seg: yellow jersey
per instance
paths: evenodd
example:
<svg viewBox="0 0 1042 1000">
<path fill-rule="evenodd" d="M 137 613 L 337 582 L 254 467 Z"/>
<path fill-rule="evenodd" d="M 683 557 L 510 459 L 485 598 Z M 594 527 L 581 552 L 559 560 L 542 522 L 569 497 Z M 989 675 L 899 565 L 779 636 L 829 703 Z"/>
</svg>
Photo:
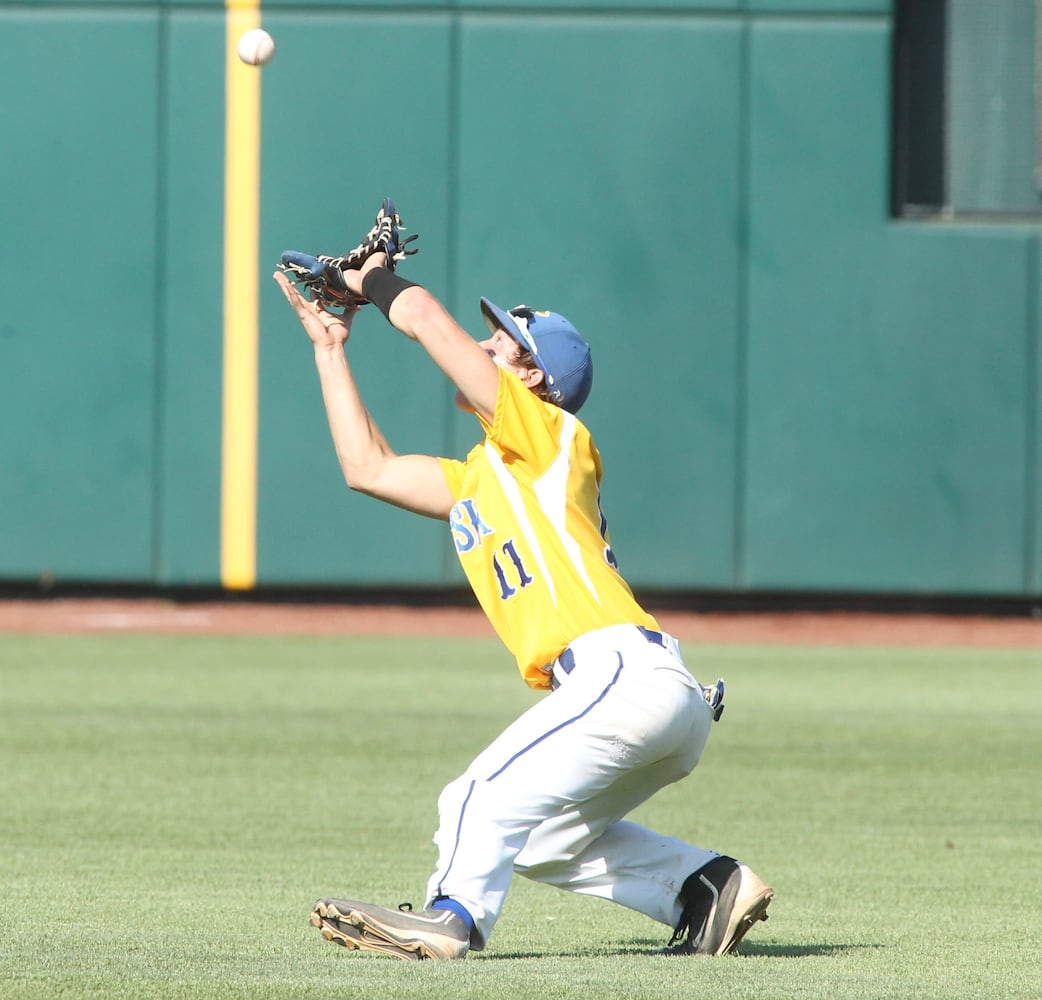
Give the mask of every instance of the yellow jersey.
<svg viewBox="0 0 1042 1000">
<path fill-rule="evenodd" d="M 641 608 L 618 571 L 600 504 L 601 459 L 588 430 L 574 415 L 535 396 L 516 375 L 501 369 L 495 411 L 491 423 L 478 416 L 487 437 L 463 461 L 440 459 L 454 501 L 449 520 L 454 546 L 474 593 L 499 637 L 516 659 L 523 679 L 534 689 L 550 687 L 549 666 L 574 639 L 587 632 L 616 624 L 631 624 L 659 630 L 656 620 Z"/>
</svg>

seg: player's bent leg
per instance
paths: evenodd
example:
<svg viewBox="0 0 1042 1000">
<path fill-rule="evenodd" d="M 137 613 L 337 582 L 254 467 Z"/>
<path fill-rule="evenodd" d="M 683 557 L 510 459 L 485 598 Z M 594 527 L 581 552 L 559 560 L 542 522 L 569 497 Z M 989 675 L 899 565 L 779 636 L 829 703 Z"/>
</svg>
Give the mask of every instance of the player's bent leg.
<svg viewBox="0 0 1042 1000">
<path fill-rule="evenodd" d="M 556 851 L 557 846 L 564 843 L 564 829 L 541 827 L 534 831 L 525 850 L 516 858 L 515 871 L 523 877 L 575 893 L 604 899 L 641 913 L 670 928 L 675 926 L 683 907 L 678 902 L 680 890 L 690 874 L 718 857 L 718 853 L 664 836 L 631 821 L 621 821 L 611 825 L 572 857 Z"/>
<path fill-rule="evenodd" d="M 470 931 L 463 919 L 449 909 L 429 909 L 418 912 L 400 908 L 395 910 L 357 901 L 337 899 L 322 899 L 316 902 L 311 915 L 311 924 L 319 928 L 324 938 L 347 948 L 374 952 L 408 960 L 437 959 L 457 959 L 465 957 L 469 949 Z"/>
<path fill-rule="evenodd" d="M 476 951 L 486 943 L 499 914 L 516 862 L 540 871 L 540 880 L 551 881 L 546 862 L 562 861 L 583 850 L 582 835 L 592 840 L 663 786 L 684 777 L 695 767 L 709 732 L 713 716 L 696 684 L 666 656 L 667 669 L 653 670 L 637 662 L 630 671 L 618 655 L 584 665 L 557 692 L 533 706 L 477 757 L 465 774 L 445 788 L 439 800 L 438 863 L 428 887 L 428 901 L 445 894 L 463 903 L 476 923 L 471 945 Z M 631 878 L 626 903 L 672 927 L 680 911 L 676 901 L 680 886 L 691 872 L 717 854 L 681 844 L 683 857 L 666 865 L 661 851 L 630 852 L 629 859 L 648 876 Z M 541 834 L 553 820 L 571 812 L 578 817 L 556 848 Z M 599 893 L 613 899 L 628 890 L 608 886 Z M 621 874 L 630 866 L 612 861 L 608 869 Z M 589 894 L 598 894 L 588 882 Z"/>
<path fill-rule="evenodd" d="M 439 800 L 438 862 L 428 887 L 428 905 L 444 896 L 461 904 L 474 922 L 467 946 L 472 950 L 483 948 L 499 915 L 518 858 L 535 830 L 551 817 L 573 808 L 583 811 L 595 837 L 657 789 L 686 775 L 696 765 L 713 717 L 698 685 L 663 652 L 647 662 L 639 656 L 649 647 L 642 641 L 634 651 L 618 652 L 583 663 L 557 692 L 533 706 L 476 758 L 465 774 L 445 788 Z M 346 914 L 333 900 L 334 913 L 316 908 L 315 924 L 340 945 L 407 957 L 443 955 L 440 943 L 430 944 L 428 913 L 407 915 L 350 902 Z M 716 854 L 682 845 L 685 857 L 670 864 L 665 887 L 661 867 L 646 879 L 632 878 L 629 889 L 617 883 L 600 891 L 672 926 L 681 910 L 676 897 L 685 877 Z M 647 851 L 642 861 L 647 870 L 661 860 L 661 852 Z M 529 861 L 543 865 L 548 857 L 538 848 Z M 449 958 L 463 938 L 447 945 Z"/>
<path fill-rule="evenodd" d="M 610 827 L 575 858 L 524 864 L 534 858 L 528 848 L 517 858 L 516 872 L 524 877 L 573 892 L 602 898 L 642 913 L 675 929 L 666 949 L 669 954 L 721 955 L 733 952 L 749 929 L 758 921 L 767 919 L 767 909 L 775 894 L 750 868 L 731 858 L 660 835 L 626 820 Z"/>
</svg>

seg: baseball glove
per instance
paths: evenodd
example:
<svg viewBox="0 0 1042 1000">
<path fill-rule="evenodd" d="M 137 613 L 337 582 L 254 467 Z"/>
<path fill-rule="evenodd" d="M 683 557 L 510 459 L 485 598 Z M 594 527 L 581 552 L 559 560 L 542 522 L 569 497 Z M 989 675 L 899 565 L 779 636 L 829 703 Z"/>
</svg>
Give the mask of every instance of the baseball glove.
<svg viewBox="0 0 1042 1000">
<path fill-rule="evenodd" d="M 394 270 L 399 262 L 416 253 L 417 249 L 407 249 L 407 245 L 418 238 L 417 233 L 402 240 L 401 233 L 405 230 L 392 199 L 385 198 L 373 226 L 360 243 L 346 254 L 338 257 L 318 256 L 288 250 L 281 255 L 280 268 L 288 273 L 294 282 L 304 285 L 311 299 L 320 301 L 329 306 L 340 307 L 363 305 L 368 301 L 348 290 L 342 271 L 360 268 L 369 257 L 378 252 L 386 252 L 389 269 Z"/>
</svg>

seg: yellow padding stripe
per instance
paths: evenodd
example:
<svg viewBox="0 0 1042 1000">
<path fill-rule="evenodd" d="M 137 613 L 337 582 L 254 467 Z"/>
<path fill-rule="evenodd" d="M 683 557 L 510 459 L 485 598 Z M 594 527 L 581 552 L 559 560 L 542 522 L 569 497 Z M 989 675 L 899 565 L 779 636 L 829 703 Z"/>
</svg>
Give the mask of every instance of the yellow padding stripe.
<svg viewBox="0 0 1042 1000">
<path fill-rule="evenodd" d="M 241 63 L 236 54 L 237 41 L 244 31 L 260 26 L 260 5 L 232 1 L 226 7 L 226 83 L 223 355 L 222 482 L 221 503 L 221 579 L 223 587 L 239 590 L 253 588 L 256 578 L 258 350 L 258 242 L 259 238 L 261 70 Z"/>
</svg>

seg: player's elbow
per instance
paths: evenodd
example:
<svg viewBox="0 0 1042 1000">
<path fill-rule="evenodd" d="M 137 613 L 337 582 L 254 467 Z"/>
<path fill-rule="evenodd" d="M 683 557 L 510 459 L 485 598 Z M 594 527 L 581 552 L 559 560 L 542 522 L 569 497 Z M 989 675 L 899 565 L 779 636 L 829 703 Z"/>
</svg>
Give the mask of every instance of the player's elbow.
<svg viewBox="0 0 1042 1000">
<path fill-rule="evenodd" d="M 409 337 L 422 343 L 430 332 L 437 329 L 447 316 L 445 309 L 429 291 L 421 286 L 413 286 L 401 294 L 395 301 L 392 307 L 390 318 L 395 326 Z"/>
<path fill-rule="evenodd" d="M 340 455 L 340 462 L 341 468 L 346 485 L 353 491 L 372 496 L 377 489 L 381 478 L 384 461 L 382 456 L 371 456 L 364 460 L 360 460 L 353 456 Z"/>
<path fill-rule="evenodd" d="M 345 483 L 352 491 L 365 494 L 370 493 L 372 488 L 371 482 L 362 474 L 353 469 L 344 469 L 343 472 Z"/>
</svg>

